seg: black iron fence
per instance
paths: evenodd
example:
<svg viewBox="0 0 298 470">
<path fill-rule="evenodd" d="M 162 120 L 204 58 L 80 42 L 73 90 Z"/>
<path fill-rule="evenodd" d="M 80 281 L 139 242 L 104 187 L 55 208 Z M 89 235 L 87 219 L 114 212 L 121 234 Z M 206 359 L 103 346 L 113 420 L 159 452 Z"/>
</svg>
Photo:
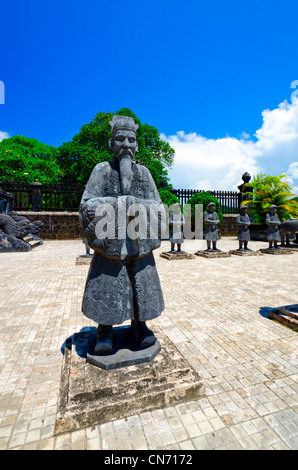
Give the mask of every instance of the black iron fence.
<svg viewBox="0 0 298 470">
<path fill-rule="evenodd" d="M 84 186 L 64 185 L 53 184 L 27 183 L 10 182 L 2 181 L 0 184 L 0 188 L 14 195 L 13 208 L 16 211 L 25 211 L 30 210 L 38 212 L 43 211 L 78 211 L 81 198 L 84 190 Z"/>
<path fill-rule="evenodd" d="M 78 211 L 81 198 L 84 190 L 84 186 L 66 185 L 50 184 L 10 182 L 2 181 L 0 184 L 0 188 L 13 194 L 14 195 L 13 208 L 16 211 L 25 211 L 30 210 L 38 212 L 43 211 Z M 220 203 L 223 214 L 237 213 L 239 206 L 239 195 L 241 194 L 236 191 L 207 191 L 212 194 Z M 182 205 L 186 204 L 193 194 L 203 191 L 201 190 L 177 189 L 179 190 L 173 190 Z"/>
<path fill-rule="evenodd" d="M 207 191 L 218 200 L 221 206 L 222 213 L 225 214 L 238 213 L 239 207 L 240 193 L 236 191 Z M 180 202 L 182 206 L 187 203 L 190 198 L 196 193 L 202 192 L 204 190 L 177 189 L 179 190 L 173 190 Z"/>
</svg>

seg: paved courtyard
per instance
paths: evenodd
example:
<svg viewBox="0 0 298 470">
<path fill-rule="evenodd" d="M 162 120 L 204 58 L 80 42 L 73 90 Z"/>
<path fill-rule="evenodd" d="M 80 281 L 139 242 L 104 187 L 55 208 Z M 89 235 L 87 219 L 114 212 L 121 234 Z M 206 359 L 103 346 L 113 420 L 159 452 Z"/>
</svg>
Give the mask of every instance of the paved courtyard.
<svg viewBox="0 0 298 470">
<path fill-rule="evenodd" d="M 162 251 L 169 251 L 169 242 L 163 242 L 161 248 L 154 253 L 165 299 L 166 309 L 160 318 L 148 323 L 152 329 L 158 325 L 205 381 L 206 395 L 198 400 L 133 416 L 54 437 L 54 430 L 59 392 L 62 361 L 61 349 L 67 338 L 84 328 L 97 326 L 81 314 L 81 303 L 88 266 L 75 264 L 76 257 L 84 252 L 84 246 L 80 240 L 72 241 L 45 241 L 43 245 L 27 253 L 0 253 L 1 280 L 0 292 L 0 449 L 59 449 L 148 450 L 169 449 L 175 450 L 214 449 L 298 449 L 298 333 L 268 318 L 270 308 L 298 303 L 298 251 L 292 255 L 240 257 L 209 259 L 198 257 L 192 260 L 167 261 L 159 256 Z M 184 249 L 192 253 L 205 248 L 200 241 L 191 240 L 183 244 Z M 221 250 L 238 248 L 236 238 L 224 238 L 218 243 Z M 267 243 L 251 242 L 250 249 L 267 248 Z"/>
</svg>

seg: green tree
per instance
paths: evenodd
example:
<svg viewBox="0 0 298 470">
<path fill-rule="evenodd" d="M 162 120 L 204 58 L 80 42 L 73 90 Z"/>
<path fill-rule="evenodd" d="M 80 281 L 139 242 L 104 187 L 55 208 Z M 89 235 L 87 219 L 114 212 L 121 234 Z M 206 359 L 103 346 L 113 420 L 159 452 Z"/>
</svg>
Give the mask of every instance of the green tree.
<svg viewBox="0 0 298 470">
<path fill-rule="evenodd" d="M 202 204 L 203 206 L 203 212 L 207 211 L 208 209 L 208 204 L 211 202 L 215 203 L 215 210 L 217 213 L 220 223 L 221 223 L 223 216 L 221 209 L 220 203 L 213 195 L 206 191 L 203 191 L 196 193 L 188 200 L 187 204 L 191 204 L 191 211 L 192 219 L 195 215 L 195 205 Z"/>
<path fill-rule="evenodd" d="M 105 161 L 113 160 L 113 151 L 109 147 L 108 143 L 111 135 L 111 129 L 109 123 L 112 119 L 114 113 L 107 113 L 99 112 L 90 123 L 83 126 L 78 134 L 73 137 L 72 141 L 65 143 L 58 148 L 58 159 L 62 174 L 62 180 L 65 181 L 80 184 L 84 184 L 87 182 L 91 172 L 97 163 Z M 147 167 L 151 173 L 154 180 L 158 188 L 170 188 L 167 167 L 172 167 L 174 156 L 174 151 L 169 144 L 161 139 L 158 130 L 154 127 L 147 124 L 142 124 L 141 122 L 132 111 L 126 108 L 122 108 L 114 114 L 132 117 L 138 125 L 137 138 L 139 146 L 139 150 L 135 157 L 135 161 Z"/>
<path fill-rule="evenodd" d="M 262 174 L 257 174 L 251 182 L 246 185 L 246 187 L 254 188 L 252 192 L 245 192 L 243 195 L 247 198 L 241 205 L 249 205 L 249 213 L 252 214 L 254 222 L 261 223 L 265 223 L 266 214 L 271 204 L 277 205 L 277 213 L 281 221 L 298 217 L 298 203 L 295 199 L 296 195 L 292 193 L 292 189 L 285 180 L 286 176 L 285 174 L 281 174 L 278 176 L 273 176 Z"/>
<path fill-rule="evenodd" d="M 171 193 L 168 189 L 164 188 L 163 188 L 158 189 L 158 190 L 162 203 L 170 207 L 174 204 L 177 203 L 179 203 L 179 200 L 175 194 Z"/>
<path fill-rule="evenodd" d="M 28 182 L 53 183 L 59 181 L 60 171 L 59 165 L 57 162 L 57 148 L 41 143 L 35 139 L 28 138 L 18 135 L 0 141 L 0 165 L 1 171 L 0 176 L 0 180 L 20 182 Z"/>
</svg>

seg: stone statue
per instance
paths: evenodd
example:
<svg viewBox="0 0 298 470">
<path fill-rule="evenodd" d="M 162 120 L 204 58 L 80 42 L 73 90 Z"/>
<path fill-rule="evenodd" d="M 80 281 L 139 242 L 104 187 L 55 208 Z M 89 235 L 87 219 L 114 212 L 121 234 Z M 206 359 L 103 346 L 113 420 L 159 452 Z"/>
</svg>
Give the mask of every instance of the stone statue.
<svg viewBox="0 0 298 470">
<path fill-rule="evenodd" d="M 277 210 L 277 206 L 273 204 L 269 208 L 269 213 L 266 214 L 266 223 L 268 227 L 267 235 L 267 239 L 269 243 L 269 249 L 281 249 L 281 248 L 277 246 L 277 242 L 281 240 L 279 229 L 279 227 L 281 224 L 280 220 L 276 212 Z"/>
<path fill-rule="evenodd" d="M 93 256 L 92 255 L 90 252 L 90 246 L 89 246 L 87 241 L 85 237 L 83 237 L 83 243 L 85 246 L 85 248 L 86 252 L 84 256 L 89 257 Z"/>
<path fill-rule="evenodd" d="M 207 251 L 220 251 L 216 246 L 217 240 L 219 240 L 219 238 L 217 226 L 219 223 L 219 219 L 217 214 L 214 209 L 215 209 L 215 203 L 211 202 L 207 205 L 208 209 L 204 214 L 204 222 L 206 226 L 205 238 L 207 242 Z M 212 243 L 212 250 L 211 247 L 211 241 Z"/>
<path fill-rule="evenodd" d="M 170 212 L 169 217 L 169 237 L 171 244 L 171 253 L 183 253 L 181 250 L 181 244 L 184 242 L 183 235 L 184 216 L 181 212 L 181 205 L 178 203 L 174 205 L 174 210 Z M 175 249 L 175 244 L 177 244 L 177 252 Z"/>
<path fill-rule="evenodd" d="M 41 230 L 43 226 L 43 222 L 39 221 L 31 222 L 25 217 L 19 215 L 12 210 L 12 202 L 14 197 L 12 194 L 0 189 L 0 251 L 31 251 L 31 244 L 22 239 L 29 235 L 41 243 L 42 243 L 42 240 L 36 236 Z"/>
<path fill-rule="evenodd" d="M 248 249 L 248 241 L 250 241 L 250 235 L 249 226 L 251 222 L 250 219 L 249 215 L 247 213 L 248 208 L 246 205 L 242 205 L 240 209 L 240 213 L 238 214 L 236 218 L 236 222 L 238 226 L 238 230 L 239 250 L 241 251 L 245 250 L 246 251 L 252 251 Z M 243 249 L 243 245 L 244 243 L 244 247 Z"/>
<path fill-rule="evenodd" d="M 114 160 L 97 164 L 92 172 L 83 194 L 80 206 L 80 221 L 87 243 L 94 251 L 86 283 L 82 306 L 82 310 L 85 316 L 94 320 L 98 325 L 95 354 L 113 353 L 113 325 L 119 325 L 127 320 L 131 320 L 131 333 L 138 348 L 150 347 L 157 339 L 145 322 L 158 317 L 164 309 L 164 301 L 154 258 L 152 251 L 160 246 L 162 237 L 149 238 L 149 225 L 139 224 L 139 231 L 143 231 L 143 236 L 138 235 L 136 221 L 132 215 L 136 203 L 139 211 L 150 217 L 150 224 L 153 223 L 152 218 L 156 217 L 158 224 L 165 215 L 161 213 L 164 209 L 154 182 L 149 170 L 143 166 L 135 163 L 133 159 L 138 149 L 136 135 L 138 127 L 132 118 L 115 115 L 110 123 L 112 132 L 110 144 L 114 152 Z M 131 227 L 135 227 L 136 238 L 130 235 Z"/>
</svg>

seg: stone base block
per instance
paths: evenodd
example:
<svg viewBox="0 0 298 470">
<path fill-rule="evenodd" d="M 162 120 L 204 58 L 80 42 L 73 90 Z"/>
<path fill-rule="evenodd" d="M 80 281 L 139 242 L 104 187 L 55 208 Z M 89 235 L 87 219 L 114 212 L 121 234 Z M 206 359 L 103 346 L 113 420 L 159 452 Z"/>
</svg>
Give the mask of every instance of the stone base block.
<svg viewBox="0 0 298 470">
<path fill-rule="evenodd" d="M 293 251 L 289 249 L 284 248 L 280 249 L 273 249 L 267 248 L 265 249 L 260 249 L 261 253 L 275 255 L 284 255 L 293 254 Z"/>
<path fill-rule="evenodd" d="M 292 245 L 284 245 L 286 246 L 281 245 L 279 246 L 283 249 L 287 249 L 291 251 L 298 251 L 298 245 L 294 244 L 290 244 Z"/>
<path fill-rule="evenodd" d="M 81 255 L 76 258 L 76 262 L 74 263 L 77 265 L 89 265 L 91 263 L 92 257 L 94 255 L 89 255 L 85 254 L 87 255 Z"/>
<path fill-rule="evenodd" d="M 168 260 L 175 260 L 190 259 L 194 259 L 195 257 L 195 256 L 189 253 L 185 252 L 162 252 L 159 256 Z"/>
<path fill-rule="evenodd" d="M 247 251 L 233 250 L 228 251 L 233 255 L 242 256 L 262 256 L 262 254 L 259 250 L 255 251 L 251 250 L 252 251 Z"/>
<path fill-rule="evenodd" d="M 152 361 L 156 355 L 160 352 L 161 346 L 158 340 L 152 346 L 142 349 L 136 347 L 130 334 L 131 328 L 130 326 L 126 327 L 113 328 L 113 353 L 99 355 L 94 353 L 94 349 L 96 344 L 96 334 L 92 335 L 88 338 L 88 343 L 87 362 L 103 369 L 108 370 L 120 368 Z"/>
<path fill-rule="evenodd" d="M 279 307 L 276 309 L 269 312 L 269 318 L 273 319 L 282 323 L 288 327 L 297 329 L 298 327 L 298 304 L 296 305 L 292 305 L 283 307 Z"/>
<path fill-rule="evenodd" d="M 76 334 L 67 341 L 64 351 L 59 400 L 55 429 L 56 435 L 90 426 L 120 419 L 137 414 L 178 404 L 198 399 L 204 395 L 205 389 L 202 379 L 181 354 L 176 347 L 159 328 L 153 330 L 161 345 L 161 350 L 152 361 L 117 369 L 107 370 L 101 369 L 86 361 L 89 337 L 97 332 L 95 328 L 89 329 Z"/>
<path fill-rule="evenodd" d="M 204 257 L 209 258 L 218 258 L 229 257 L 232 255 L 228 252 L 216 251 L 210 251 L 204 250 L 206 251 L 199 251 L 195 253 L 195 255 Z"/>
</svg>

